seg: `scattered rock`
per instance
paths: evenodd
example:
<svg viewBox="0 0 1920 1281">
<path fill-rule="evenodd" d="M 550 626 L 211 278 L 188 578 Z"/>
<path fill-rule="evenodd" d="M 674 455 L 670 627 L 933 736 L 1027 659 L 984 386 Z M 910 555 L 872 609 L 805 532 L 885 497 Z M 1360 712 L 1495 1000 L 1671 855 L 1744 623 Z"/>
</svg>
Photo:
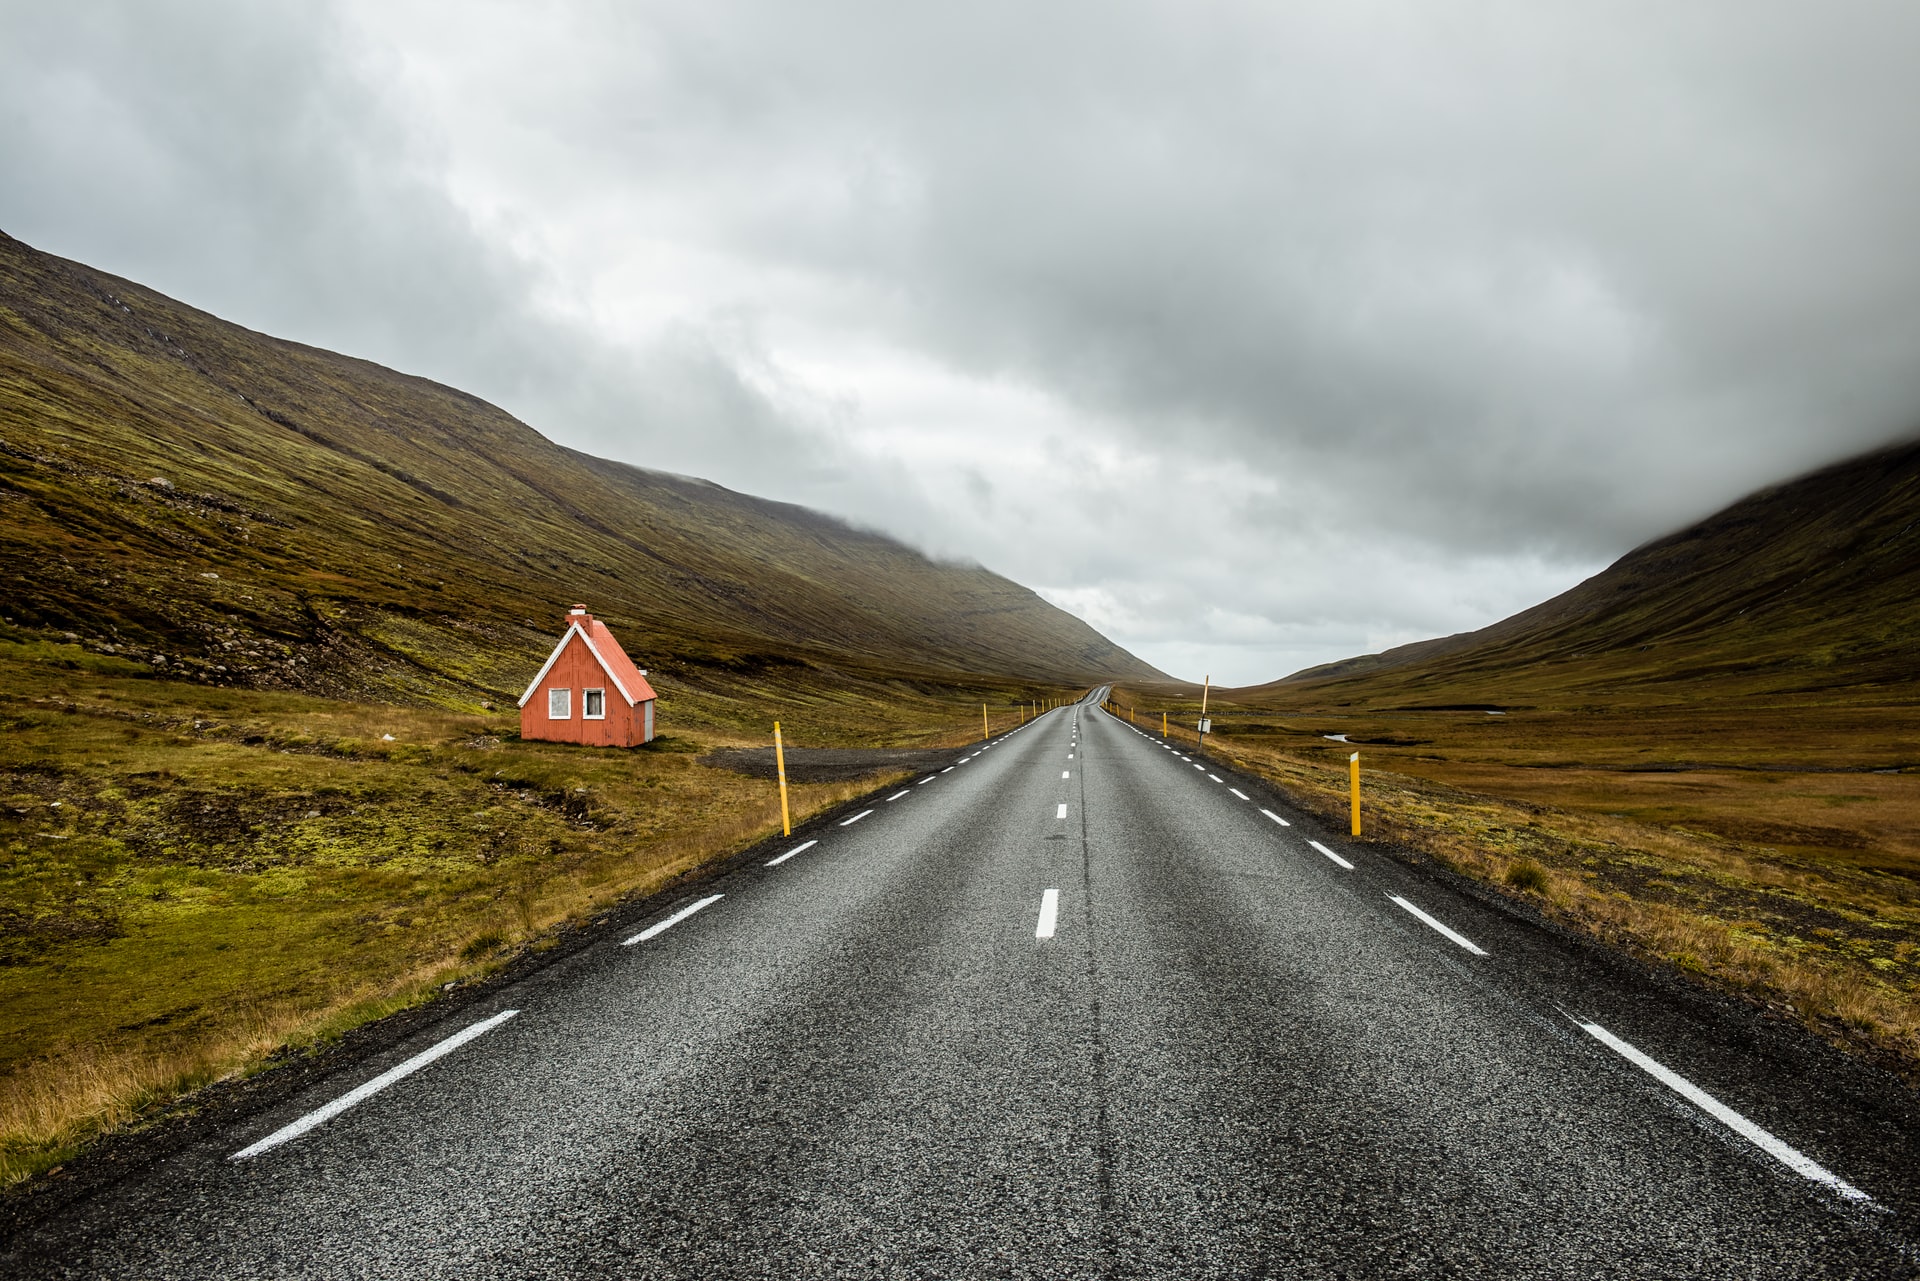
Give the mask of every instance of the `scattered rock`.
<svg viewBox="0 0 1920 1281">
<path fill-rule="evenodd" d="M 395 741 L 394 736 L 389 733 L 382 735 L 382 741 L 389 742 Z"/>
<path fill-rule="evenodd" d="M 216 572 L 202 572 L 199 577 L 205 580 L 218 580 L 221 576 Z"/>
<path fill-rule="evenodd" d="M 171 481 L 163 477 L 155 476 L 150 478 L 146 483 L 150 486 L 164 490 L 172 490 L 174 487 Z"/>
</svg>

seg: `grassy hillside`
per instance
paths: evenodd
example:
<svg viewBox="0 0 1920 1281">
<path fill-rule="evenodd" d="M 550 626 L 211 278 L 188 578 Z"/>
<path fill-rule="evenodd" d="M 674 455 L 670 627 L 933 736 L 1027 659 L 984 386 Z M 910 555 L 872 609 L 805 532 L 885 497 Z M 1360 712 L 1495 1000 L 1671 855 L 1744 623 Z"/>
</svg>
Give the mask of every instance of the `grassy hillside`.
<svg viewBox="0 0 1920 1281">
<path fill-rule="evenodd" d="M 797 507 L 747 497 L 704 482 L 599 460 L 558 446 L 496 408 L 448 387 L 242 329 L 137 286 L 0 237 L 0 550 L 9 623 L 44 634 L 62 633 L 198 681 L 477 708 L 520 692 L 568 603 L 585 601 L 652 671 L 714 693 L 794 680 L 991 678 L 1074 684 L 1151 669 L 1031 592 L 980 568 L 937 563 L 896 542 Z"/>
<path fill-rule="evenodd" d="M 1755 494 L 1697 524 L 1638 549 L 1572 591 L 1483 630 L 1329 665 L 1266 686 L 1216 693 L 1212 749 L 1266 774 L 1340 821 L 1347 754 L 1361 752 L 1369 833 L 1521 897 L 1550 916 L 1771 1004 L 1842 1041 L 1888 1055 L 1920 1081 L 1920 442 L 1876 452 Z M 1123 685 L 1118 697 L 1191 716 L 1193 702 L 1166 686 Z"/>
<path fill-rule="evenodd" d="M 1686 529 L 1649 543 L 1570 591 L 1481 631 L 1416 644 L 1299 673 L 1273 685 L 1239 693 L 1249 701 L 1427 705 L 1508 704 L 1586 696 L 1611 702 L 1712 698 L 1911 700 L 1920 677 L 1920 441 L 1865 455 L 1757 493 Z"/>
</svg>

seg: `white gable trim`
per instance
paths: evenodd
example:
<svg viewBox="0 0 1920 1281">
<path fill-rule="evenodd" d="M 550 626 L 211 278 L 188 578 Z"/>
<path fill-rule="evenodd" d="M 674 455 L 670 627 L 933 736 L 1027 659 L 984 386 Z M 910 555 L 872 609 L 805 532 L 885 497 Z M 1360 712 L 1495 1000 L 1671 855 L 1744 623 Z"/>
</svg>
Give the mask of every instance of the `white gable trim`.
<svg viewBox="0 0 1920 1281">
<path fill-rule="evenodd" d="M 587 632 L 577 623 L 571 623 L 541 669 L 518 701 L 518 706 L 524 708 L 544 681 L 573 636 L 579 635 L 605 675 L 631 707 L 637 702 L 596 648 Z"/>
</svg>

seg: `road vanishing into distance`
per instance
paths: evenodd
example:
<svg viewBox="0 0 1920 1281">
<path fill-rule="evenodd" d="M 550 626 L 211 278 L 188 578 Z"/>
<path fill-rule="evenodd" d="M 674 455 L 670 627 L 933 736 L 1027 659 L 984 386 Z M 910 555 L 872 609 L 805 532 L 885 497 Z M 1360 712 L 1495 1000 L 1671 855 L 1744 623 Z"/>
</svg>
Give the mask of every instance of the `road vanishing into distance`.
<svg viewBox="0 0 1920 1281">
<path fill-rule="evenodd" d="M 14 1237 L 0 1261 L 8 1277 L 559 1277 L 1893 1277 L 1919 1274 L 1920 1163 L 1911 1097 L 1793 1030 L 1646 973 L 1344 839 L 1246 779 L 1097 709 L 1099 692 L 809 827 L 789 842 L 636 911 L 627 925 L 237 1123 L 216 1129 Z"/>
</svg>

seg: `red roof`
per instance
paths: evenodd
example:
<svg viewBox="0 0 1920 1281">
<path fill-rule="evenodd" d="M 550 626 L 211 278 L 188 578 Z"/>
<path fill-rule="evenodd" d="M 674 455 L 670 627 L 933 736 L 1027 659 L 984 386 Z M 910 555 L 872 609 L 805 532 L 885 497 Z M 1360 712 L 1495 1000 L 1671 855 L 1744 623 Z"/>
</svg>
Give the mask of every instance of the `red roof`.
<svg viewBox="0 0 1920 1281">
<path fill-rule="evenodd" d="M 656 693 L 604 623 L 583 611 L 570 612 L 567 621 L 569 626 L 519 701 L 523 708 L 544 680 L 576 632 L 581 635 L 588 648 L 630 705 L 656 699 Z"/>
<path fill-rule="evenodd" d="M 633 663 L 617 640 L 603 622 L 588 615 L 586 631 L 591 647 L 616 684 L 626 691 L 630 704 L 655 699 L 656 695 L 649 683 Z"/>
</svg>

